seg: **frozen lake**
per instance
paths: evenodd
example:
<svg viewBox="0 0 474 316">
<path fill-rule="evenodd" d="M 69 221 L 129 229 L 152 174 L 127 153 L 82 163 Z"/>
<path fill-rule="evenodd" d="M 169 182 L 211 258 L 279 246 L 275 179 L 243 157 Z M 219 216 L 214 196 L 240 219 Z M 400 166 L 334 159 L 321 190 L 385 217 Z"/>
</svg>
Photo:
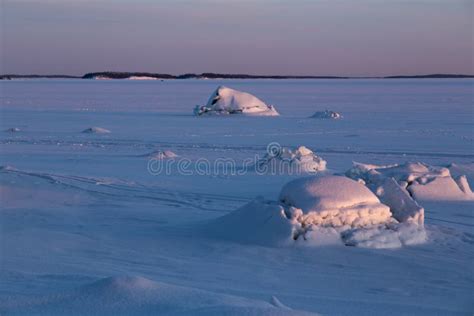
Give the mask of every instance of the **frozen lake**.
<svg viewBox="0 0 474 316">
<path fill-rule="evenodd" d="M 466 175 L 472 187 L 474 182 L 474 79 L 362 79 L 358 80 L 174 80 L 158 81 L 64 80 L 26 80 L 0 81 L 0 166 L 11 166 L 0 170 L 0 313 L 70 313 L 84 302 L 82 312 L 116 313 L 106 310 L 107 290 L 131 300 L 123 313 L 192 313 L 175 306 L 199 308 L 203 300 L 214 300 L 216 305 L 258 306 L 256 313 L 274 314 L 272 296 L 291 309 L 332 315 L 373 314 L 418 314 L 469 315 L 474 311 L 474 201 L 428 201 L 424 203 L 428 240 L 426 244 L 396 249 L 369 249 L 350 247 L 267 247 L 237 243 L 205 237 L 196 232 L 196 228 L 243 205 L 257 196 L 275 200 L 284 184 L 295 175 L 259 175 L 252 171 L 237 175 L 219 173 L 201 175 L 191 171 L 198 160 L 234 159 L 238 168 L 243 160 L 264 154 L 268 144 L 274 142 L 286 147 L 306 146 L 325 159 L 330 173 L 343 173 L 351 167 L 353 161 L 382 165 L 417 161 L 436 166 L 454 166 Z M 218 84 L 252 93 L 277 109 L 280 117 L 193 117 L 192 110 L 196 104 L 204 104 Z M 150 174 L 146 154 L 156 150 L 170 150 L 190 161 L 190 173 Z M 327 109 L 342 113 L 342 120 L 320 120 L 307 118 L 315 112 Z M 164 302 L 155 284 L 170 286 L 176 295 Z M 106 134 L 85 134 L 80 131 L 95 126 L 111 130 Z M 156 295 L 141 305 L 127 294 L 136 290 L 136 296 Z M 124 276 L 134 277 L 127 291 L 116 284 L 128 283 Z M 69 293 L 62 301 L 50 300 L 51 295 Z M 113 282 L 105 284 L 100 280 L 111 277 Z M 91 296 L 83 289 L 88 286 L 93 289 Z M 218 314 L 229 310 L 214 310 Z M 145 292 L 150 287 L 156 292 Z"/>
</svg>

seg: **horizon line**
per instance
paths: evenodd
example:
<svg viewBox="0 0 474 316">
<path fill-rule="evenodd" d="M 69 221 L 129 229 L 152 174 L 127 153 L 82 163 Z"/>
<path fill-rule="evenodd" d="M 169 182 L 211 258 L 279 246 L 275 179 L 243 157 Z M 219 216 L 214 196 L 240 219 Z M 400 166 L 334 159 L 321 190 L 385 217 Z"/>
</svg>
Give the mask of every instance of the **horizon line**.
<svg viewBox="0 0 474 316">
<path fill-rule="evenodd" d="M 23 78 L 48 78 L 52 79 L 56 78 L 71 79 L 94 79 L 93 76 L 112 76 L 107 79 L 126 79 L 132 76 L 152 77 L 158 79 L 187 79 L 198 78 L 221 79 L 369 79 L 424 78 L 474 78 L 474 74 L 444 73 L 435 73 L 407 75 L 405 74 L 377 76 L 356 76 L 348 75 L 349 76 L 336 75 L 262 75 L 230 73 L 215 73 L 211 72 L 195 73 L 187 73 L 175 75 L 164 73 L 133 71 L 101 71 L 97 72 L 89 72 L 82 75 L 54 74 L 20 74 L 14 73 L 0 74 L 0 79 Z"/>
</svg>

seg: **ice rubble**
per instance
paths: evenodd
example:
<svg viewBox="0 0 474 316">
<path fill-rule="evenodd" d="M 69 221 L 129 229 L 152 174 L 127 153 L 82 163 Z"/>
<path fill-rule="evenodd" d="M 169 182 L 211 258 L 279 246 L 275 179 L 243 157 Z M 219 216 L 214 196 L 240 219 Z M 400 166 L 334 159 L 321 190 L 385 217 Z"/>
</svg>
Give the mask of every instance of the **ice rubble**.
<svg viewBox="0 0 474 316">
<path fill-rule="evenodd" d="M 271 148 L 267 148 L 267 153 L 261 160 L 260 158 L 255 167 L 259 172 L 269 172 L 282 174 L 283 173 L 313 173 L 326 170 L 327 162 L 305 146 L 300 146 L 295 150 L 285 147 L 278 147 L 276 151 L 271 150 Z"/>
<path fill-rule="evenodd" d="M 418 162 L 406 162 L 408 163 L 382 166 L 358 163 L 354 163 L 353 168 L 346 172 L 346 175 L 354 179 L 360 179 L 364 181 L 368 187 L 380 197 L 382 201 L 388 205 L 393 209 L 398 209 L 406 216 L 413 218 L 413 220 L 422 220 L 423 214 L 422 209 L 415 200 L 474 200 L 474 195 L 465 176 L 463 175 L 453 178 L 449 169 L 444 167 L 437 167 Z"/>
<path fill-rule="evenodd" d="M 93 134 L 106 134 L 111 133 L 111 131 L 107 129 L 99 127 L 91 127 L 82 131 L 82 133 Z"/>
<path fill-rule="evenodd" d="M 426 233 L 422 225 L 410 222 L 402 223 L 393 218 L 389 207 L 381 203 L 379 199 L 363 184 L 343 176 L 328 176 L 320 177 L 313 176 L 296 179 L 288 183 L 282 188 L 278 202 L 257 199 L 235 211 L 214 221 L 210 230 L 212 235 L 244 243 L 252 243 L 270 246 L 284 246 L 294 244 L 307 245 L 311 246 L 324 244 L 339 245 L 343 244 L 353 246 L 377 248 L 392 248 L 424 242 L 426 238 Z"/>
<path fill-rule="evenodd" d="M 326 110 L 324 111 L 318 111 L 313 114 L 310 118 L 323 119 L 341 119 L 344 117 L 339 113 L 334 111 Z"/>
<path fill-rule="evenodd" d="M 271 297 L 268 302 L 262 300 L 250 299 L 232 295 L 228 295 L 197 289 L 158 282 L 141 277 L 132 276 L 119 276 L 105 278 L 75 289 L 71 291 L 67 291 L 60 294 L 42 296 L 28 300 L 10 301 L 10 307 L 4 308 L 8 315 L 27 315 L 31 314 L 40 315 L 316 315 L 311 313 L 291 309 L 285 306 L 275 297 Z"/>
<path fill-rule="evenodd" d="M 197 105 L 194 109 L 194 114 L 198 116 L 202 115 L 217 114 L 242 114 L 254 116 L 278 116 L 279 114 L 273 106 L 265 104 L 265 103 L 256 97 L 248 93 L 236 90 L 223 86 L 219 86 L 211 95 L 206 105 L 204 106 Z"/>
</svg>

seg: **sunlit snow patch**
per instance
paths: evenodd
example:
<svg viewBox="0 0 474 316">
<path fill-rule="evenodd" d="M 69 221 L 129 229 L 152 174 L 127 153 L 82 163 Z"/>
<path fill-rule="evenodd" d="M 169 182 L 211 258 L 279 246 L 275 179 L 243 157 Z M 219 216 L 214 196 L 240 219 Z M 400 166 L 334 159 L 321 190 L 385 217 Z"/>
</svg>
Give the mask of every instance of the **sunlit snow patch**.
<svg viewBox="0 0 474 316">
<path fill-rule="evenodd" d="M 248 93 L 236 90 L 223 86 L 219 86 L 211 95 L 206 105 L 204 106 L 197 105 L 194 109 L 194 114 L 198 116 L 205 115 L 216 115 L 237 114 L 241 114 L 255 116 L 278 116 L 279 114 L 273 106 L 265 104 L 265 103 L 256 97 Z"/>
<path fill-rule="evenodd" d="M 82 133 L 93 134 L 106 134 L 111 133 L 111 131 L 107 129 L 99 127 L 91 127 L 82 131 Z"/>
<path fill-rule="evenodd" d="M 267 152 L 263 158 L 259 159 L 255 167 L 257 171 L 263 173 L 284 174 L 289 173 L 293 174 L 304 173 L 314 173 L 326 170 L 326 166 L 327 162 L 305 146 L 301 146 L 294 150 L 286 147 L 279 147 L 274 150 L 273 151 L 270 145 L 267 148 Z"/>
<path fill-rule="evenodd" d="M 364 184 L 342 176 L 328 176 L 320 177 L 313 176 L 293 180 L 285 185 L 280 194 L 279 202 L 266 201 L 259 199 L 253 201 L 239 209 L 214 221 L 210 230 L 215 236 L 243 243 L 252 243 L 271 246 L 284 246 L 294 244 L 309 246 L 324 245 L 344 245 L 377 248 L 392 248 L 424 242 L 426 238 L 426 233 L 422 225 L 414 223 L 401 223 L 393 218 L 389 207 L 381 202 Z"/>
<path fill-rule="evenodd" d="M 313 114 L 310 118 L 321 119 L 340 119 L 344 117 L 339 113 L 334 111 L 326 110 L 324 111 L 318 111 Z"/>
</svg>

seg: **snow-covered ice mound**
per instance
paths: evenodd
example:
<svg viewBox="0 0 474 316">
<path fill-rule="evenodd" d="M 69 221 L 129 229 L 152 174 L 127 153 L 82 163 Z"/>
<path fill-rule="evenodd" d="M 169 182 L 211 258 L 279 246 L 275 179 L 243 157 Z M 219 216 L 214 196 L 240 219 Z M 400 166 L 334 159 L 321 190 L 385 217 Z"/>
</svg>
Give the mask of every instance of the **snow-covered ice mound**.
<svg viewBox="0 0 474 316">
<path fill-rule="evenodd" d="M 314 315 L 314 314 L 297 311 L 284 306 L 275 298 L 269 298 L 269 301 L 255 300 L 196 289 L 157 282 L 141 277 L 122 276 L 102 279 L 68 292 L 49 296 L 45 296 L 25 301 L 9 302 L 11 308 L 6 307 L 6 314 L 11 315 L 116 315 Z"/>
<path fill-rule="evenodd" d="M 172 151 L 168 150 L 160 151 L 162 150 L 158 150 L 141 156 L 144 157 L 152 159 L 169 159 L 178 157 L 178 155 Z"/>
<path fill-rule="evenodd" d="M 4 131 L 6 132 L 13 133 L 20 132 L 21 130 L 20 128 L 16 127 L 11 127 L 13 128 L 9 128 Z"/>
<path fill-rule="evenodd" d="M 256 97 L 248 93 L 236 90 L 223 86 L 219 86 L 211 95 L 206 105 L 202 106 L 197 105 L 194 110 L 194 114 L 198 116 L 202 115 L 217 114 L 242 114 L 254 116 L 278 116 L 279 114 L 273 106 L 265 104 L 265 103 Z"/>
<path fill-rule="evenodd" d="M 106 134 L 111 133 L 111 131 L 107 129 L 99 127 L 91 127 L 82 131 L 82 133 L 93 134 Z"/>
<path fill-rule="evenodd" d="M 400 164 L 380 166 L 366 164 L 354 163 L 354 167 L 345 174 L 351 178 L 363 180 L 384 202 L 387 192 L 395 192 L 397 189 L 415 200 L 474 200 L 474 195 L 470 188 L 467 178 L 463 175 L 453 178 L 448 168 L 431 166 L 420 162 Z M 412 204 L 407 198 L 402 198 L 407 201 L 402 204 Z M 391 206 L 387 200 L 385 203 Z M 413 204 L 408 208 L 414 208 Z"/>
<path fill-rule="evenodd" d="M 270 144 L 267 148 L 267 153 L 263 158 L 259 160 L 256 166 L 257 171 L 262 172 L 270 172 L 276 174 L 281 174 L 290 173 L 294 174 L 303 173 L 313 173 L 326 170 L 326 166 L 327 162 L 305 146 L 300 146 L 295 150 L 285 147 L 277 147 L 275 151 Z"/>
<path fill-rule="evenodd" d="M 313 176 L 293 180 L 285 185 L 280 194 L 280 202 L 257 199 L 238 209 L 214 221 L 208 229 L 213 237 L 232 240 L 237 242 L 258 244 L 268 246 L 288 246 L 294 244 L 309 246 L 322 245 L 343 245 L 378 248 L 391 248 L 420 243 L 426 241 L 426 233 L 423 226 L 412 223 L 400 223 L 392 217 L 389 207 L 381 203 L 377 197 L 363 184 L 342 176 L 331 176 L 317 177 Z"/>
<path fill-rule="evenodd" d="M 324 111 L 318 111 L 313 114 L 310 118 L 321 119 L 340 119 L 344 117 L 339 113 L 334 111 L 326 110 Z"/>
<path fill-rule="evenodd" d="M 307 177 L 294 180 L 286 184 L 281 191 L 279 199 L 285 205 L 292 209 L 292 216 L 305 227 L 311 225 L 338 227 L 343 226 L 360 227 L 391 222 L 391 213 L 389 207 L 381 203 L 377 197 L 367 188 L 362 184 L 348 178 L 340 176 L 328 176 L 326 177 Z"/>
</svg>

